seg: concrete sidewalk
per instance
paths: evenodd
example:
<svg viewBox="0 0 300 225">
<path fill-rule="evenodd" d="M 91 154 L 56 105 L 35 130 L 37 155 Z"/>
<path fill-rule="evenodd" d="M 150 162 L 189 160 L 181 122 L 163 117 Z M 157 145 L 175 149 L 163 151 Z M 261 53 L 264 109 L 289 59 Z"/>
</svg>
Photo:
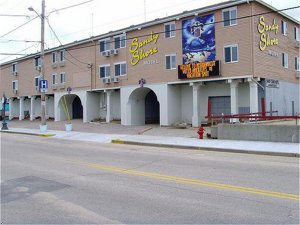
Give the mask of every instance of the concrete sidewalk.
<svg viewBox="0 0 300 225">
<path fill-rule="evenodd" d="M 252 154 L 275 155 L 282 156 L 299 157 L 299 143 L 289 143 L 269 142 L 247 141 L 218 140 L 208 139 L 201 140 L 194 137 L 179 137 L 144 135 L 111 134 L 82 132 L 72 131 L 70 132 L 54 130 L 49 130 L 43 134 L 39 129 L 17 128 L 10 128 L 9 130 L 4 132 L 42 136 L 69 140 L 88 141 L 103 143 L 128 144 L 162 147 L 167 147 L 198 150 L 220 151 L 224 152 L 247 153 Z"/>
</svg>

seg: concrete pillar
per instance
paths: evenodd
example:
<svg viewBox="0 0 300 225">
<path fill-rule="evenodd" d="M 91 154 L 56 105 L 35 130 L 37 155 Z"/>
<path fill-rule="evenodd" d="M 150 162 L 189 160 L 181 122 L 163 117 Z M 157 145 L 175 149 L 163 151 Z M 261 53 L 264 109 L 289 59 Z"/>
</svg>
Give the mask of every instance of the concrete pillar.
<svg viewBox="0 0 300 225">
<path fill-rule="evenodd" d="M 106 122 L 109 123 L 110 123 L 111 119 L 111 95 L 112 91 L 106 91 L 106 99 L 107 97 L 106 105 L 107 103 L 106 108 Z"/>
<path fill-rule="evenodd" d="M 49 98 L 46 94 L 45 99 L 45 118 L 46 120 L 49 119 L 48 110 L 48 98 Z"/>
<path fill-rule="evenodd" d="M 31 102 L 30 109 L 30 121 L 33 121 L 35 118 L 35 96 L 31 96 L 30 98 Z"/>
<path fill-rule="evenodd" d="M 14 116 L 13 115 L 13 98 L 9 98 L 9 120 L 12 120 Z"/>
<path fill-rule="evenodd" d="M 239 82 L 234 80 L 230 80 L 229 82 L 230 84 L 230 88 L 231 104 L 231 114 L 238 114 L 238 84 Z M 230 119 L 231 122 L 238 122 L 238 119 Z"/>
<path fill-rule="evenodd" d="M 194 127 L 198 127 L 201 123 L 199 116 L 200 111 L 199 108 L 199 91 L 201 84 L 197 83 L 193 83 L 193 108 L 192 125 Z"/>
<path fill-rule="evenodd" d="M 250 94 L 250 112 L 254 113 L 258 112 L 258 87 L 257 83 L 252 80 L 250 82 L 249 80 Z"/>
<path fill-rule="evenodd" d="M 24 118 L 24 97 L 20 97 L 19 100 L 19 120 L 23 120 Z"/>
</svg>

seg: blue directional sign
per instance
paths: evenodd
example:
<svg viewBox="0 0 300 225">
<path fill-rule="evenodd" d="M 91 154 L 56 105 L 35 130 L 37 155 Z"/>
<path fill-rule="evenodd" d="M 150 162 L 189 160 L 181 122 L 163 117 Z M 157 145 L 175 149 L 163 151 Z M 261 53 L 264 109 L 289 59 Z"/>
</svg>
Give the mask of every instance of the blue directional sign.
<svg viewBox="0 0 300 225">
<path fill-rule="evenodd" d="M 40 91 L 43 92 L 47 92 L 48 87 L 48 83 L 47 80 L 40 80 Z"/>
</svg>

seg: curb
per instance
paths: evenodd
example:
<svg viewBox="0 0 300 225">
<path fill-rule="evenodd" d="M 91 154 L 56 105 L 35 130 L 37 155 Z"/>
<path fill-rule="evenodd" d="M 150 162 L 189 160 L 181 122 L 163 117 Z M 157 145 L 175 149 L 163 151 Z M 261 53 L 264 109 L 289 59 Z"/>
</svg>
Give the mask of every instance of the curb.
<svg viewBox="0 0 300 225">
<path fill-rule="evenodd" d="M 20 132 L 7 130 L 5 131 L 0 131 L 0 132 L 5 133 L 19 134 L 26 135 L 38 136 L 43 137 L 52 137 L 56 135 L 57 134 L 50 134 L 34 133 Z"/>
<path fill-rule="evenodd" d="M 250 154 L 263 155 L 276 156 L 295 157 L 300 157 L 300 153 L 293 153 L 275 152 L 259 151 L 255 151 L 232 149 L 215 148 L 207 147 L 184 146 L 182 145 L 162 144 L 152 143 L 141 142 L 131 141 L 126 141 L 119 139 L 113 139 L 110 143 L 117 144 L 124 144 L 131 145 L 146 146 L 161 147 L 172 148 L 185 149 L 194 150 L 211 151 L 218 152 L 237 153 Z"/>
</svg>

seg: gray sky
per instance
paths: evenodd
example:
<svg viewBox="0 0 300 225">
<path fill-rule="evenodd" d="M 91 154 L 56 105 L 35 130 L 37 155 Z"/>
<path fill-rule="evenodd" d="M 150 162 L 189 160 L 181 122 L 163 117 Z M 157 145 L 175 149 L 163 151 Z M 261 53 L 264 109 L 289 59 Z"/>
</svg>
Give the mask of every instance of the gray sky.
<svg viewBox="0 0 300 225">
<path fill-rule="evenodd" d="M 88 1 L 89 0 L 46 0 L 46 15 L 52 12 L 48 17 L 49 22 L 62 43 L 64 44 L 68 43 L 122 28 L 147 21 L 175 14 L 187 10 L 198 8 L 217 3 L 225 2 L 221 0 L 212 0 L 208 1 L 200 0 L 111 0 L 107 1 L 101 0 L 94 0 L 85 4 L 56 12 L 55 10 Z M 32 19 L 37 15 L 33 12 L 28 11 L 28 7 L 32 6 L 39 14 L 41 11 L 41 0 L 0 0 L 0 53 L 17 53 L 28 54 L 39 51 L 40 47 L 39 43 L 33 42 L 24 42 L 27 41 L 40 41 L 40 19 L 38 18 L 9 34 L 6 34 L 15 28 L 29 21 L 27 17 L 13 16 L 15 17 L 2 16 L 7 14 L 12 15 L 28 15 Z M 283 9 L 300 5 L 300 0 L 263 0 L 279 9 Z M 59 43 L 51 31 L 46 22 L 45 39 L 45 48 L 53 47 L 59 45 Z M 300 9 L 287 11 L 285 12 L 300 21 Z M 0 63 L 17 58 L 15 56 L 0 55 Z"/>
</svg>

